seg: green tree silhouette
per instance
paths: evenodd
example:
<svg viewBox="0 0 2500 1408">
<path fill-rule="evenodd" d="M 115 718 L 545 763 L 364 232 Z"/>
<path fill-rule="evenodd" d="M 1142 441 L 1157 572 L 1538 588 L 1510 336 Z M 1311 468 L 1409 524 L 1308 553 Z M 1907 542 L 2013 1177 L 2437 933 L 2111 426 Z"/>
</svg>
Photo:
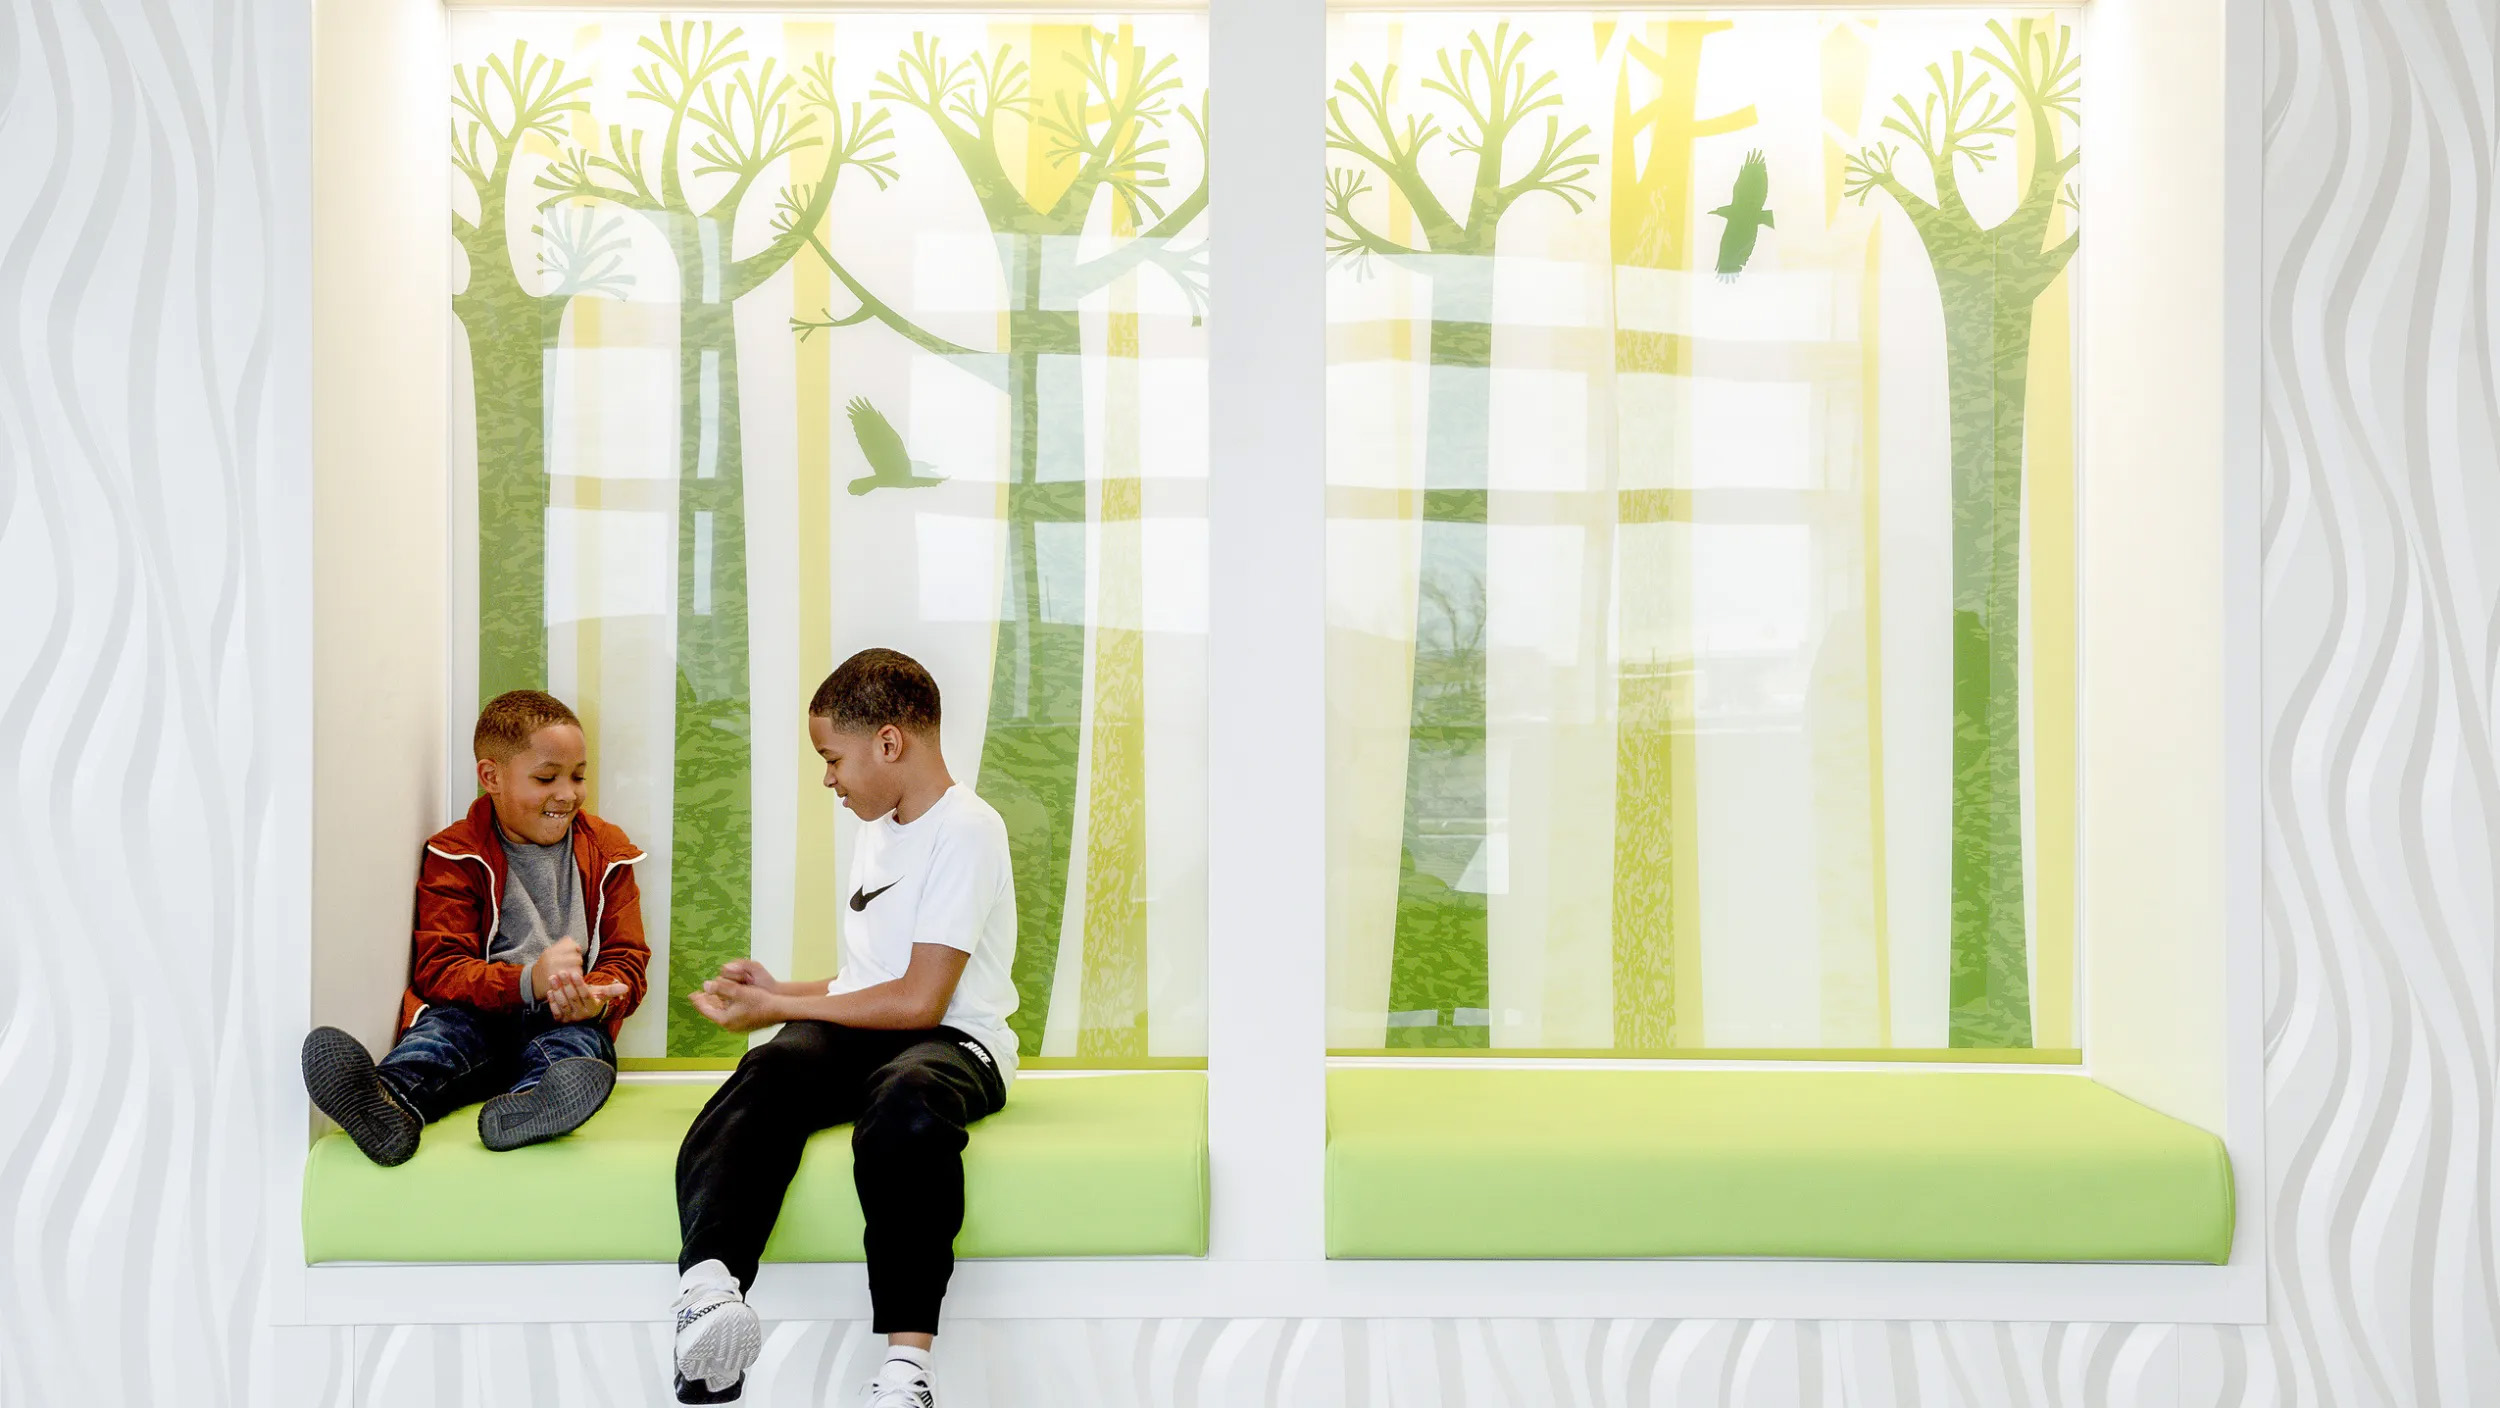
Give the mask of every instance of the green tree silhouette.
<svg viewBox="0 0 2500 1408">
<path fill-rule="evenodd" d="M 675 752 L 669 927 L 672 971 L 696 979 L 750 950 L 751 728 L 744 489 L 735 303 L 781 270 L 823 220 L 842 169 L 856 166 L 882 185 L 893 174 L 884 152 L 891 135 L 883 110 L 842 109 L 834 91 L 831 60 L 819 58 L 800 78 L 779 74 L 772 59 L 752 68 L 736 27 L 717 35 L 710 21 L 661 22 L 658 36 L 639 41 L 651 61 L 635 67 L 627 101 L 646 104 L 662 119 L 657 131 L 611 123 L 602 152 L 573 149 L 540 177 L 540 185 L 569 198 L 600 201 L 644 218 L 670 249 L 679 280 L 680 427 Z M 822 144 L 829 150 L 824 176 L 811 186 L 784 188 L 770 243 L 740 258 L 732 244 L 738 219 L 766 173 L 793 152 Z M 705 1022 L 681 1001 L 668 1007 L 667 1050 L 671 1056 L 735 1055 L 745 1040 Z"/>
<path fill-rule="evenodd" d="M 1326 192 L 1330 253 L 1344 259 L 1386 258 L 1429 275 L 1431 287 L 1425 486 L 1399 892 L 1389 1000 L 1393 1014 L 1431 1013 L 1433 1024 L 1390 1026 L 1390 1045 L 1488 1046 L 1489 1016 L 1483 1015 L 1489 996 L 1486 895 L 1458 887 L 1464 871 L 1488 844 L 1483 655 L 1493 271 L 1499 222 L 1525 196 L 1550 194 L 1578 212 L 1595 198 L 1585 181 L 1599 159 L 1581 148 L 1589 128 L 1562 131 L 1556 73 L 1531 73 L 1522 59 L 1531 39 L 1503 22 L 1489 39 L 1475 31 L 1461 49 L 1439 51 L 1437 76 L 1420 85 L 1457 105 L 1463 126 L 1445 133 L 1437 116 L 1393 113 L 1398 66 L 1373 75 L 1356 63 L 1328 100 L 1327 145 L 1370 167 L 1333 167 Z M 1404 244 L 1365 224 L 1356 210 L 1375 172 L 1413 212 L 1423 243 Z M 1435 191 L 1423 168 L 1437 138 L 1474 162 L 1464 200 L 1455 212 Z M 1542 111 L 1545 117 L 1535 157 L 1514 176 L 1505 163 L 1511 137 Z"/>
<path fill-rule="evenodd" d="M 586 110 L 586 79 L 565 80 L 563 60 L 532 54 L 517 41 L 509 59 L 493 54 L 477 66 L 453 68 L 452 163 L 475 193 L 480 213 L 474 221 L 454 208 L 453 231 L 467 263 L 466 281 L 451 303 L 467 335 L 471 357 L 478 494 L 479 698 L 485 700 L 512 689 L 544 688 L 547 682 L 544 538 L 550 487 L 545 465 L 544 366 L 572 297 L 593 292 L 620 297 L 627 288 L 621 234 L 585 210 L 556 210 L 544 225 L 533 225 L 543 292 L 533 292 L 514 267 L 509 190 L 515 160 L 529 136 L 558 140 L 563 115 Z"/>
<path fill-rule="evenodd" d="M 793 320 L 800 334 L 875 322 L 1006 393 L 1009 417 L 1007 558 L 977 791 L 1001 813 L 1010 831 L 1020 930 L 1014 974 L 1021 1005 L 1011 1021 L 1026 1051 L 1038 1050 L 1048 1012 L 1066 899 L 1082 718 L 1086 606 L 1081 593 L 1044 602 L 1040 525 L 1087 522 L 1079 301 L 1141 266 L 1161 267 L 1198 304 L 1202 252 L 1179 242 L 1206 207 L 1206 180 L 1167 207 L 1169 141 L 1160 134 L 1176 115 L 1205 146 L 1205 107 L 1174 106 L 1175 60 L 1089 27 L 1066 69 L 1036 95 L 1030 67 L 1007 47 L 953 61 L 924 33 L 878 79 L 872 97 L 905 105 L 931 124 L 953 155 L 989 226 L 1007 293 L 1005 345 L 999 352 L 966 347 L 923 330 L 851 274 L 821 237 L 810 242 L 858 307 L 841 317 Z M 1018 122 L 1055 172 L 1074 171 L 1057 194 L 1039 200 L 1009 174 L 999 143 L 1007 120 Z M 1089 260 L 1077 259 L 1078 242 L 1099 199 L 1116 200 L 1144 231 Z M 1053 577 L 1086 580 L 1081 533 L 1070 559 L 1054 556 Z"/>
<path fill-rule="evenodd" d="M 2054 212 L 2075 204 L 2065 185 L 2081 154 L 2059 144 L 2060 121 L 2076 122 L 2079 62 L 2063 25 L 2052 36 L 2027 19 L 1987 26 L 1994 44 L 1952 54 L 1949 67 L 1929 65 L 1932 90 L 1918 105 L 1901 95 L 1883 126 L 1914 144 L 1927 160 L 1935 198 L 1922 198 L 1895 175 L 1895 146 L 1882 143 L 1849 159 L 1847 192 L 1862 201 L 1880 189 L 1907 214 L 1930 256 L 1944 313 L 1951 427 L 1954 648 L 1950 1044 L 1957 1047 L 2026 1047 L 2032 1042 L 2027 963 L 2019 731 L 2020 538 L 2027 375 L 2035 302 L 2071 261 L 2080 232 L 2050 243 Z M 2017 101 L 2032 139 L 2031 170 L 2012 215 L 1983 228 L 1965 202 L 1956 171 L 1964 160 L 1976 171 L 1998 156 L 1998 140 L 2014 141 Z M 2010 103 L 1989 86 L 1996 77 L 2013 90 Z"/>
</svg>

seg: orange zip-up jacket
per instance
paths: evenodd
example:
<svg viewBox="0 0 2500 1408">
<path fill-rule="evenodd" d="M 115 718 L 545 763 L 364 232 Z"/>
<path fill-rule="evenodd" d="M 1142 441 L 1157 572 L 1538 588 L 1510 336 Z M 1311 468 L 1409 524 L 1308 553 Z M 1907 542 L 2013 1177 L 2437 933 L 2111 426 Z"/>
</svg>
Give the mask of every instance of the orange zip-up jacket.
<svg viewBox="0 0 2500 1408">
<path fill-rule="evenodd" d="M 520 966 L 486 958 L 508 879 L 506 858 L 489 797 L 479 796 L 464 817 L 431 837 L 422 856 L 415 900 L 412 975 L 397 1028 L 402 1034 L 429 1002 L 459 1002 L 487 1012 L 524 1009 Z M 645 995 L 647 954 L 639 893 L 632 866 L 646 854 L 616 827 L 586 812 L 577 813 L 572 830 L 574 856 L 580 870 L 590 932 L 584 975 L 591 984 L 618 982 L 627 987 L 626 997 L 610 1003 L 603 1021 L 612 1039 Z"/>
</svg>

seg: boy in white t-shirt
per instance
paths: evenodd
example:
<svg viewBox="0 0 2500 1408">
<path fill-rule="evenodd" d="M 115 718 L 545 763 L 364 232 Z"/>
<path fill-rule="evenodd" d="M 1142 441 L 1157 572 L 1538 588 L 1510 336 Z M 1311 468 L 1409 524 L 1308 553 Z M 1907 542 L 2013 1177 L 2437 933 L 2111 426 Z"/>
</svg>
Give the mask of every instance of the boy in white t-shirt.
<svg viewBox="0 0 2500 1408">
<path fill-rule="evenodd" d="M 939 747 L 940 691 L 918 662 L 881 648 L 854 655 L 825 680 L 809 705 L 809 735 L 828 766 L 825 782 L 860 819 L 835 981 L 781 982 L 752 960 L 733 961 L 689 997 L 701 1014 L 734 1032 L 785 1023 L 771 1042 L 751 1049 L 689 1129 L 676 1166 L 682 1240 L 675 1362 L 680 1403 L 733 1403 L 761 1344 L 760 1322 L 743 1300 L 809 1135 L 850 1121 L 875 1331 L 889 1337 L 888 1356 L 869 1392 L 871 1408 L 932 1408 L 931 1347 L 964 1213 L 962 1153 L 970 1124 L 1001 1108 L 1019 1053 L 1007 1020 L 1018 1006 L 1012 971 L 1017 926 L 1008 836 L 998 812 L 950 776 Z"/>
</svg>

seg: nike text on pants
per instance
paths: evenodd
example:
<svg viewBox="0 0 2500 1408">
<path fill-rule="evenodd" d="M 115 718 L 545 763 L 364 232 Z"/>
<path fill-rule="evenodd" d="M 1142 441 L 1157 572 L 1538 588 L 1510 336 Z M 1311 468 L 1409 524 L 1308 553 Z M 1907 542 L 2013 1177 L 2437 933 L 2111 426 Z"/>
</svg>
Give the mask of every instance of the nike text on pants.
<svg viewBox="0 0 2500 1408">
<path fill-rule="evenodd" d="M 962 1154 L 969 1125 L 1001 1107 L 1005 1091 L 997 1071 L 971 1038 L 953 1030 L 869 1031 L 818 1021 L 792 1021 L 769 1043 L 750 1049 L 690 1127 L 676 1165 L 681 1234 L 680 1272 L 710 1258 L 721 1260 L 745 1290 L 753 1284 L 760 1258 L 811 1133 L 852 1121 L 853 1172 L 861 1210 L 875 1333 L 934 1333 L 954 1261 L 953 1244 L 964 1217 Z"/>
</svg>

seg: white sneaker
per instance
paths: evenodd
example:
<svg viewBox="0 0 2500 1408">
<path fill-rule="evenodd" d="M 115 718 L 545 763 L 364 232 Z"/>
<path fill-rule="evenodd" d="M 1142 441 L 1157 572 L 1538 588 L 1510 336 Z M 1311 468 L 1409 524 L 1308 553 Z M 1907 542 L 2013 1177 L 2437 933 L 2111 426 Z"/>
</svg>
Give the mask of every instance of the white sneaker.
<svg viewBox="0 0 2500 1408">
<path fill-rule="evenodd" d="M 689 1385 L 699 1382 L 716 1393 L 734 1388 L 759 1355 L 762 1344 L 760 1320 L 723 1269 L 717 1279 L 691 1275 L 675 1302 L 675 1364 L 678 1377 Z"/>
<path fill-rule="evenodd" d="M 866 1386 L 866 1408 L 935 1408 L 933 1381 L 929 1375 L 900 1361 L 888 1360 L 878 1376 Z"/>
</svg>

